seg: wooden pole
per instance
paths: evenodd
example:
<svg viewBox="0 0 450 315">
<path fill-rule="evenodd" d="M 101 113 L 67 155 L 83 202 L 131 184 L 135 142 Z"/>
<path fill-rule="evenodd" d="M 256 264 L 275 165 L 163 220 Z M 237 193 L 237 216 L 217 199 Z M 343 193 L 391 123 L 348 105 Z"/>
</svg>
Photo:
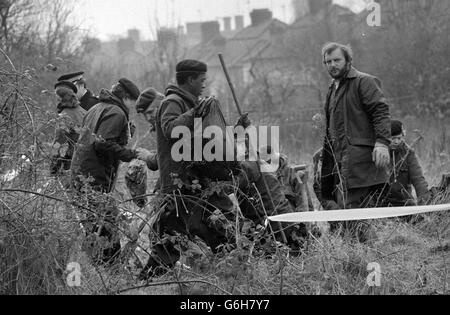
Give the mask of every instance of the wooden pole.
<svg viewBox="0 0 450 315">
<path fill-rule="evenodd" d="M 241 116 L 243 115 L 242 112 L 240 104 L 236 94 L 235 89 L 230 77 L 224 58 L 222 54 L 220 53 L 218 54 L 226 79 L 231 90 L 232 95 L 238 111 L 239 115 Z"/>
</svg>

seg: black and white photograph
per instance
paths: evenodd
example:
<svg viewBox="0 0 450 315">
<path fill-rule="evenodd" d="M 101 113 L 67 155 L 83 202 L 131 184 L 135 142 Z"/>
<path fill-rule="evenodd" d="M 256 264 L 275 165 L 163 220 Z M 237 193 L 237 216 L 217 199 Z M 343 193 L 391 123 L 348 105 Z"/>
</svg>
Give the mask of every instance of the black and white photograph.
<svg viewBox="0 0 450 315">
<path fill-rule="evenodd" d="M 299 296 L 444 296 L 450 294 L 450 126 L 450 0 L 0 0 L 0 296 L 149 296 L 172 311 L 201 313 L 249 311 L 262 312 L 279 311 Z"/>
</svg>

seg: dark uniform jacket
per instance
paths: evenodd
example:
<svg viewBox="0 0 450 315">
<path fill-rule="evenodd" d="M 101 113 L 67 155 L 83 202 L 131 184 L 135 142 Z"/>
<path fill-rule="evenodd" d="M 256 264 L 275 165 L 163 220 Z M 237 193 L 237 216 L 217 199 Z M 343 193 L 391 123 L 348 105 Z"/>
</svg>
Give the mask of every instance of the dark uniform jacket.
<svg viewBox="0 0 450 315">
<path fill-rule="evenodd" d="M 99 103 L 99 99 L 92 94 L 88 89 L 84 96 L 80 99 L 80 106 L 86 111 L 88 111 L 97 104 Z"/>
<path fill-rule="evenodd" d="M 246 217 L 255 221 L 259 219 L 266 218 L 265 210 L 268 216 L 291 213 L 296 211 L 286 197 L 283 185 L 279 181 L 276 174 L 267 172 L 261 172 L 258 162 L 242 162 L 241 165 L 242 172 L 238 177 L 238 186 L 242 191 L 247 192 L 254 190 L 254 183 L 262 199 L 262 205 L 258 205 L 256 209 L 252 208 L 246 209 L 242 209 Z"/>
<path fill-rule="evenodd" d="M 334 169 L 334 159 L 331 146 L 330 129 L 330 109 L 332 105 L 343 112 L 343 124 L 344 134 L 341 140 L 344 142 L 340 168 L 345 188 L 350 189 L 363 188 L 388 183 L 389 175 L 387 171 L 377 169 L 372 158 L 375 143 L 379 142 L 389 146 L 391 133 L 389 105 L 388 105 L 381 89 L 381 84 L 378 79 L 370 75 L 362 73 L 352 67 L 346 78 L 342 80 L 334 98 L 335 104 L 331 104 L 333 84 L 328 94 L 325 111 L 327 118 L 327 132 L 324 147 L 322 171 L 322 195 L 324 199 L 332 200 L 333 192 L 337 184 L 333 173 Z"/>
<path fill-rule="evenodd" d="M 199 103 L 198 99 L 191 94 L 174 85 L 170 85 L 166 91 L 166 96 L 157 112 L 156 126 L 158 158 L 158 164 L 160 172 L 161 184 L 162 193 L 170 193 L 177 188 L 173 180 L 173 175 L 177 175 L 182 180 L 186 180 L 186 163 L 182 161 L 178 162 L 174 161 L 172 154 L 172 146 L 180 139 L 172 139 L 172 131 L 177 127 L 183 126 L 187 127 L 193 134 L 195 113 L 194 108 Z"/>
<path fill-rule="evenodd" d="M 428 184 L 425 179 L 424 174 L 414 150 L 404 143 L 399 148 L 395 149 L 391 149 L 391 160 L 392 168 L 390 194 L 389 193 L 388 202 L 393 206 L 404 206 L 411 203 L 414 199 L 412 193 L 412 186 L 415 189 L 417 197 L 420 199 L 426 196 L 429 190 L 428 188 Z"/>
<path fill-rule="evenodd" d="M 249 196 L 253 196 L 257 200 L 256 204 L 252 204 L 245 198 L 241 198 L 240 208 L 244 217 L 251 220 L 256 224 L 264 225 L 267 216 L 271 216 L 292 213 L 296 210 L 286 197 L 283 186 L 278 179 L 276 173 L 262 172 L 260 166 L 260 162 L 241 162 L 241 172 L 238 176 L 238 183 L 240 190 Z M 271 222 L 271 228 L 278 241 L 287 241 L 288 246 L 297 244 L 298 236 L 306 237 L 307 233 L 306 226 L 302 224 L 300 225 L 294 225 L 286 223 L 277 223 Z M 280 234 L 282 229 L 284 237 Z"/>
<path fill-rule="evenodd" d="M 117 97 L 107 90 L 102 90 L 100 97 L 100 102 L 89 111 L 86 116 L 83 123 L 83 128 L 72 165 L 72 172 L 74 176 L 83 176 L 87 178 L 92 177 L 94 180 L 92 186 L 106 193 L 111 192 L 116 178 L 120 162 L 130 162 L 137 157 L 136 151 L 125 148 L 130 139 L 129 122 L 129 111 L 125 104 Z"/>
</svg>

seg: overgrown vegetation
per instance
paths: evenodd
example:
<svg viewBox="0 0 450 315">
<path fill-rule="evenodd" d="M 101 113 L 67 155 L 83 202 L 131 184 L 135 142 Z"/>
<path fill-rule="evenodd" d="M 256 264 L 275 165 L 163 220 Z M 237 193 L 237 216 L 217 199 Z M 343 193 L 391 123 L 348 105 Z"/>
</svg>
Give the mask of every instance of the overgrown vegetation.
<svg viewBox="0 0 450 315">
<path fill-rule="evenodd" d="M 321 226 L 324 233 L 320 239 L 311 239 L 300 257 L 291 257 L 285 248 L 274 248 L 269 256 L 262 255 L 244 233 L 237 232 L 235 249 L 215 256 L 205 247 L 180 238 L 174 240 L 186 249 L 178 267 L 150 283 L 138 282 L 139 271 L 151 251 L 148 225 L 136 243 L 130 243 L 136 254 L 130 253 L 127 260 L 111 268 L 95 267 L 81 249 L 83 231 L 79 223 L 78 212 L 83 200 L 76 200 L 63 188 L 66 178 L 51 178 L 48 171 L 54 127 L 57 123 L 53 95 L 49 92 L 58 73 L 79 66 L 84 48 L 76 44 L 80 32 L 65 22 L 71 9 L 61 1 L 50 0 L 55 10 L 42 10 L 45 1 L 17 1 L 0 2 L 1 27 L 0 32 L 0 290 L 0 294 L 448 294 L 449 224 L 449 213 L 426 215 L 424 221 L 414 225 L 395 219 L 374 222 L 380 239 L 370 247 L 328 233 L 327 225 Z M 388 83 L 390 96 L 399 97 L 406 93 L 438 115 L 427 115 L 426 120 L 413 110 L 403 110 L 409 102 L 394 102 L 395 113 L 402 116 L 408 130 L 409 143 L 416 139 L 419 131 L 424 137 L 415 147 L 426 171 L 426 176 L 431 184 L 438 185 L 442 174 L 450 170 L 450 151 L 444 113 L 439 110 L 448 100 L 448 69 L 440 69 L 447 54 L 448 42 L 436 35 L 428 46 L 423 42 L 430 40 L 429 35 L 437 26 L 431 26 L 417 37 L 412 34 L 401 42 L 382 37 L 374 44 L 390 48 L 378 57 L 387 62 L 378 75 Z M 295 122 L 290 127 L 286 116 L 254 114 L 253 120 L 273 124 L 285 124 L 282 148 L 293 162 L 310 164 L 314 150 L 321 145 L 321 133 L 305 122 L 300 130 Z M 150 218 L 154 200 L 142 212 L 134 207 L 125 188 L 122 171 L 114 197 L 126 219 L 120 228 L 123 244 L 133 241 L 139 225 Z M 367 267 L 372 261 L 380 264 L 382 271 L 382 287 L 372 289 L 366 285 Z M 391 67 L 404 57 L 393 52 L 407 52 L 409 62 L 420 60 L 406 82 L 400 82 L 408 65 L 407 60 L 396 68 L 395 76 L 391 77 Z M 68 287 L 66 280 L 70 273 L 66 266 L 74 262 L 81 264 L 81 287 Z M 140 135 L 133 141 L 146 147 L 151 139 L 142 121 Z M 427 58 L 425 52 L 406 49 L 412 36 L 416 47 L 430 47 L 433 53 Z M 45 31 L 34 28 L 37 18 L 44 16 L 54 22 L 45 24 Z M 100 77 L 102 86 L 109 86 L 114 78 L 108 72 Z M 439 204 L 449 202 L 448 195 L 439 195 L 432 203 Z M 315 48 L 306 56 L 316 56 L 323 37 L 311 48 Z M 309 65 L 315 71 L 324 71 L 316 60 Z M 367 69 L 377 69 L 375 65 L 367 63 Z M 149 181 L 149 188 L 153 187 L 155 175 Z M 424 72 L 422 80 L 417 74 L 421 68 Z M 415 78 L 425 85 L 416 85 Z M 394 88 L 391 82 L 397 82 L 399 86 Z M 261 84 L 255 91 L 265 88 Z M 385 42 L 395 42 L 395 47 Z M 266 107 L 277 105 L 269 102 Z"/>
</svg>

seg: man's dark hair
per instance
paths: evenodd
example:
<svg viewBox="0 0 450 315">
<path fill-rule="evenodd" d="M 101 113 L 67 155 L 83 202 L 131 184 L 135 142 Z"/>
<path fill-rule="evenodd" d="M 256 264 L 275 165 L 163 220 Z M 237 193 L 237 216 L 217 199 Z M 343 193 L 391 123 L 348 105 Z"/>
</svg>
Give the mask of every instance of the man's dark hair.
<svg viewBox="0 0 450 315">
<path fill-rule="evenodd" d="M 195 72 L 184 72 L 182 73 L 177 73 L 176 76 L 177 84 L 179 85 L 183 85 L 187 83 L 190 77 L 191 78 L 195 80 L 199 78 L 199 76 L 203 73 Z"/>
<path fill-rule="evenodd" d="M 324 45 L 322 52 L 323 61 L 325 64 L 325 57 L 330 54 L 334 52 L 335 50 L 340 49 L 343 53 L 347 63 L 352 62 L 353 60 L 353 51 L 350 45 L 345 45 L 338 43 L 332 42 Z"/>
</svg>

